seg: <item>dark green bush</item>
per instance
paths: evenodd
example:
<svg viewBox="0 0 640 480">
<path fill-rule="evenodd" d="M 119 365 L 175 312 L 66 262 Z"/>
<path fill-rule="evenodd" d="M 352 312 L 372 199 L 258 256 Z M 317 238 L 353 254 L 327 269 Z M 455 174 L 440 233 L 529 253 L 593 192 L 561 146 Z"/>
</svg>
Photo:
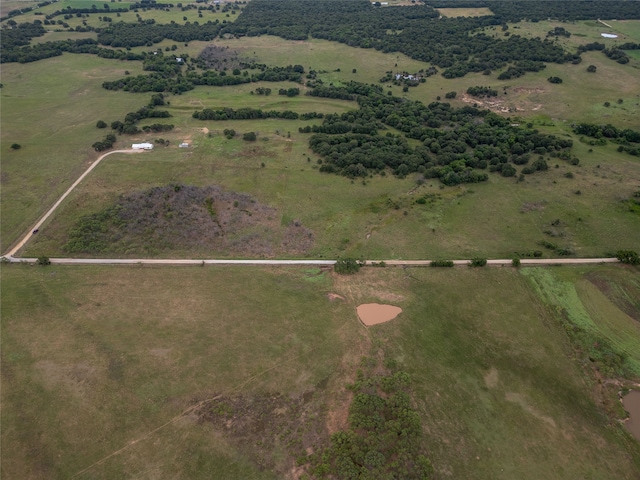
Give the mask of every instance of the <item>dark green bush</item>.
<svg viewBox="0 0 640 480">
<path fill-rule="evenodd" d="M 433 267 L 453 267 L 455 263 L 451 260 L 434 260 L 430 262 L 430 266 Z"/>
<path fill-rule="evenodd" d="M 334 266 L 334 271 L 339 274 L 353 274 L 357 273 L 363 264 L 363 262 L 359 261 L 354 258 L 339 258 L 336 262 Z"/>
</svg>

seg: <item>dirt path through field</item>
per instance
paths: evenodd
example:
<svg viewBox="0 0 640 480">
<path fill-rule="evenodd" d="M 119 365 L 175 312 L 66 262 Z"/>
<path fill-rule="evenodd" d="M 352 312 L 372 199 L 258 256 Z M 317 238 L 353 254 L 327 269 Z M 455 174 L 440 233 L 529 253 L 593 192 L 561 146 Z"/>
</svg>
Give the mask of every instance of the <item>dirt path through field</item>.
<svg viewBox="0 0 640 480">
<path fill-rule="evenodd" d="M 13 257 L 30 239 L 44 223 L 53 213 L 64 200 L 87 175 L 105 158 L 110 155 L 117 153 L 140 153 L 145 151 L 143 150 L 138 150 L 129 149 L 125 150 L 116 150 L 108 152 L 102 155 L 95 161 L 91 165 L 69 188 L 44 215 L 26 234 L 6 255 L 8 257 Z"/>
</svg>

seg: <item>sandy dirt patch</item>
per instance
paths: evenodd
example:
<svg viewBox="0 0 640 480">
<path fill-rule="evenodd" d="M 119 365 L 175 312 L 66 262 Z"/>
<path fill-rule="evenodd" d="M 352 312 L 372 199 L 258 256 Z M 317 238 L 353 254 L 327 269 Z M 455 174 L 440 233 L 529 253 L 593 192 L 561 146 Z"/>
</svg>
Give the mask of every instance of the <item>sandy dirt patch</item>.
<svg viewBox="0 0 640 480">
<path fill-rule="evenodd" d="M 337 300 L 343 301 L 346 299 L 343 296 L 335 293 L 329 292 L 327 295 L 329 301 L 333 302 Z"/>
<path fill-rule="evenodd" d="M 498 372 L 496 368 L 492 367 L 486 375 L 485 373 L 484 379 L 485 385 L 489 388 L 493 388 L 497 386 L 498 382 Z"/>
<path fill-rule="evenodd" d="M 370 326 L 390 321 L 396 318 L 402 311 L 402 308 L 391 305 L 373 303 L 369 304 L 362 304 L 357 307 L 357 314 L 362 323 L 366 326 Z"/>
</svg>

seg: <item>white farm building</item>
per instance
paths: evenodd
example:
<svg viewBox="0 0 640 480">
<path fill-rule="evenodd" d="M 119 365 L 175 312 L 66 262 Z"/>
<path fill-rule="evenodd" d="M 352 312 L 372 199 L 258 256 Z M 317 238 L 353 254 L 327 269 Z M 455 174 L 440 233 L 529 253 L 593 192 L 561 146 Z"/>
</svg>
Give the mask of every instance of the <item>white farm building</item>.
<svg viewBox="0 0 640 480">
<path fill-rule="evenodd" d="M 149 143 L 141 143 L 137 144 L 132 144 L 132 149 L 137 150 L 152 150 L 153 148 L 153 144 Z"/>
</svg>

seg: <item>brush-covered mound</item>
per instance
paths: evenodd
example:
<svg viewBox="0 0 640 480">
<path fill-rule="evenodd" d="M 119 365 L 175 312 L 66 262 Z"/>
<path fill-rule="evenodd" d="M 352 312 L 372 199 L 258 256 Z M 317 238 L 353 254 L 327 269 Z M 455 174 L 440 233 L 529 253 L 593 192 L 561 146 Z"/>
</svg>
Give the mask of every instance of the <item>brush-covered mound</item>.
<svg viewBox="0 0 640 480">
<path fill-rule="evenodd" d="M 268 256 L 283 254 L 304 254 L 314 245 L 314 234 L 295 220 L 286 225 L 282 225 L 281 216 L 276 209 L 259 203 L 249 195 L 223 191 L 218 185 L 202 187 L 179 185 L 169 185 L 121 195 L 115 204 L 100 212 L 82 217 L 71 231 L 65 249 L 69 253 L 103 254 L 107 253 L 156 255 L 162 252 L 176 251 L 215 255 L 233 254 L 237 255 Z"/>
</svg>

